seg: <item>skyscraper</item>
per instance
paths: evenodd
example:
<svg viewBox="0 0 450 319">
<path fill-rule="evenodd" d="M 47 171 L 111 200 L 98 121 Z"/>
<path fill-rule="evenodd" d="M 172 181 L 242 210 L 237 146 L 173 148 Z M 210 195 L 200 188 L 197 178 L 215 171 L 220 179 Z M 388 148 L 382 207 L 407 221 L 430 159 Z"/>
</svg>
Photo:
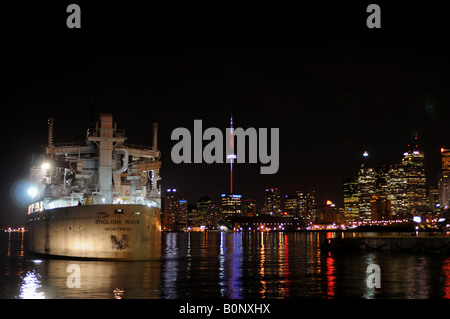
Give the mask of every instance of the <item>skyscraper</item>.
<svg viewBox="0 0 450 319">
<path fill-rule="evenodd" d="M 407 183 L 404 167 L 400 164 L 390 166 L 387 177 L 387 199 L 390 200 L 393 217 L 395 220 L 396 217 L 403 218 L 407 212 L 407 197 L 406 193 Z"/>
<path fill-rule="evenodd" d="M 402 165 L 405 171 L 406 185 L 406 202 L 408 213 L 421 212 L 425 212 L 427 209 L 426 182 L 425 172 L 424 153 L 418 149 L 417 144 L 408 151 L 403 154 Z M 415 138 L 417 141 L 417 134 Z"/>
<path fill-rule="evenodd" d="M 178 195 L 176 189 L 168 189 L 164 197 L 162 210 L 163 212 L 163 228 L 166 230 L 181 230 L 187 225 L 188 221 L 188 206 L 187 199 L 183 197 Z"/>
<path fill-rule="evenodd" d="M 286 195 L 285 197 L 284 208 L 284 212 L 290 216 L 297 217 L 298 217 L 299 213 L 299 200 L 297 196 L 295 195 Z"/>
<path fill-rule="evenodd" d="M 445 173 L 450 173 L 450 149 L 441 148 L 441 154 L 442 172 Z"/>
<path fill-rule="evenodd" d="M 441 209 L 446 209 L 450 208 L 450 149 L 441 148 L 441 156 L 442 170 L 439 176 L 438 182 L 439 202 Z"/>
<path fill-rule="evenodd" d="M 435 186 L 431 186 L 428 193 L 428 206 L 429 210 L 433 213 L 435 213 L 439 210 L 436 209 L 440 206 L 439 203 L 439 194 L 438 190 Z"/>
<path fill-rule="evenodd" d="M 265 209 L 269 214 L 274 216 L 278 216 L 281 214 L 282 210 L 281 201 L 281 197 L 280 192 L 278 188 L 266 188 L 265 191 L 264 203 Z"/>
<path fill-rule="evenodd" d="M 363 221 L 371 221 L 371 201 L 372 197 L 376 192 L 376 177 L 375 172 L 373 168 L 369 166 L 368 161 L 368 152 L 363 153 L 364 160 L 362 164 L 358 173 L 357 181 L 358 185 L 359 211 L 359 219 Z"/>
<path fill-rule="evenodd" d="M 345 216 L 347 221 L 355 221 L 359 220 L 359 206 L 358 185 L 358 181 L 354 178 L 347 178 L 343 180 L 343 186 L 344 208 Z"/>
<path fill-rule="evenodd" d="M 197 202 L 197 210 L 200 222 L 200 225 L 206 226 L 213 227 L 217 226 L 218 219 L 216 206 L 210 198 L 206 196 L 200 198 Z"/>
<path fill-rule="evenodd" d="M 296 194 L 298 198 L 299 212 L 299 216 L 297 217 L 302 217 L 303 219 L 307 221 L 311 221 L 315 220 L 316 216 L 316 211 L 317 207 L 316 202 L 315 192 L 314 190 L 312 191 L 296 191 Z"/>
</svg>

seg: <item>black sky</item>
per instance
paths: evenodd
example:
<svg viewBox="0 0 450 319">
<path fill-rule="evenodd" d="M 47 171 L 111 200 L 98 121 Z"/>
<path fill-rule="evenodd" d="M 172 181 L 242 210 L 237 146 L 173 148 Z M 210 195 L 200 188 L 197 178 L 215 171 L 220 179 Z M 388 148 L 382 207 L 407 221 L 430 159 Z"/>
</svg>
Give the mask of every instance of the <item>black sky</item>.
<svg viewBox="0 0 450 319">
<path fill-rule="evenodd" d="M 180 5 L 173 3 L 142 6 L 132 2 L 92 4 L 79 1 L 82 12 L 82 29 L 69 31 L 65 23 L 67 2 L 6 5 L 1 21 L 2 117 L 3 138 L 1 162 L 2 168 L 0 226 L 22 224 L 25 216 L 24 207 L 14 202 L 15 182 L 26 178 L 32 153 L 39 153 L 47 138 L 47 117 L 55 117 L 55 143 L 84 140 L 92 99 L 96 112 L 112 112 L 119 128 L 126 129 L 129 143 L 151 145 L 152 122 L 159 122 L 159 147 L 163 154 L 162 189 L 176 188 L 194 202 L 205 194 L 217 201 L 221 192 L 228 192 L 228 164 L 174 164 L 169 155 L 174 142 L 170 140 L 171 131 L 180 126 L 193 130 L 193 119 L 203 119 L 203 127 L 228 128 L 229 114 L 233 113 L 236 127 L 280 127 L 280 168 L 276 175 L 259 175 L 260 164 L 235 164 L 235 189 L 246 197 L 256 198 L 260 206 L 265 186 L 278 186 L 283 194 L 293 194 L 297 189 L 316 190 L 320 202 L 329 199 L 342 204 L 342 179 L 357 174 L 363 150 L 368 150 L 374 165 L 399 163 L 413 132 L 419 131 L 425 153 L 429 185 L 436 185 L 439 168 L 439 149 L 443 146 L 450 147 L 449 117 L 450 113 L 450 79 L 448 39 L 449 25 L 443 8 L 432 2 L 378 2 L 382 11 L 382 29 L 366 28 L 367 0 L 341 3 L 250 3 L 245 5 L 227 2 L 192 3 Z"/>
</svg>

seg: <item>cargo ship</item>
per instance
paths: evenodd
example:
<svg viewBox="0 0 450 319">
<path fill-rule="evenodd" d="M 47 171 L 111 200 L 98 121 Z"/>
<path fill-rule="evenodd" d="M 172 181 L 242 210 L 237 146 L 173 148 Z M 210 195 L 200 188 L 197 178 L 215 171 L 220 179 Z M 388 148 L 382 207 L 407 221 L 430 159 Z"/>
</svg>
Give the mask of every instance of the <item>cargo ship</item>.
<svg viewBox="0 0 450 319">
<path fill-rule="evenodd" d="M 161 220 L 160 213 L 161 201 L 159 181 L 160 159 L 161 155 L 157 148 L 157 124 L 153 123 L 153 146 L 142 146 L 125 143 L 126 138 L 124 129 L 118 129 L 111 114 L 100 114 L 87 130 L 85 142 L 53 144 L 53 118 L 48 119 L 48 142 L 42 155 L 32 159 L 30 178 L 32 186 L 29 190 L 32 201 L 28 208 L 27 225 L 29 232 L 29 252 L 46 256 L 82 259 L 121 260 L 144 260 L 159 259 L 161 251 Z"/>
</svg>

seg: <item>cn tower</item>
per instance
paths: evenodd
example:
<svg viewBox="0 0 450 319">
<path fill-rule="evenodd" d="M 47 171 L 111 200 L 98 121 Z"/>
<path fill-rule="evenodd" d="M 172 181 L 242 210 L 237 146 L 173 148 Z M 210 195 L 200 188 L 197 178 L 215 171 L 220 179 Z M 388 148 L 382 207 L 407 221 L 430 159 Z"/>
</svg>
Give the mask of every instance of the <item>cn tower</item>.
<svg viewBox="0 0 450 319">
<path fill-rule="evenodd" d="M 229 129 L 230 135 L 230 154 L 227 155 L 227 159 L 230 159 L 230 194 L 233 194 L 233 162 L 237 157 L 234 153 L 234 138 L 233 119 L 232 115 L 231 113 L 230 122 L 230 131 Z"/>
</svg>

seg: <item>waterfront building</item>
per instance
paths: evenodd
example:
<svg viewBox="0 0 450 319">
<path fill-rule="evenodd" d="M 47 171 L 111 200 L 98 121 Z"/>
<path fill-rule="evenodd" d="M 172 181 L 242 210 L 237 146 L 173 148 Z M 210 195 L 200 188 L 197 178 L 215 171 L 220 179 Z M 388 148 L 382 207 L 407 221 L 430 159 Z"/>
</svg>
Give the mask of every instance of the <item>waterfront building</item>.
<svg viewBox="0 0 450 319">
<path fill-rule="evenodd" d="M 358 196 L 359 200 L 358 204 L 359 210 L 359 220 L 364 221 L 371 221 L 371 201 L 372 197 L 376 192 L 376 179 L 375 172 L 373 168 L 368 166 L 367 162 L 363 162 L 359 171 L 357 179 L 358 185 Z"/>
<path fill-rule="evenodd" d="M 163 220 L 163 230 L 179 230 L 183 229 L 188 223 L 188 203 L 186 198 L 178 194 L 176 189 L 167 189 L 166 194 L 164 197 L 162 210 Z"/>
<path fill-rule="evenodd" d="M 307 221 L 314 221 L 316 217 L 316 210 L 317 208 L 315 192 L 314 190 L 312 191 L 296 191 L 296 194 L 298 198 L 298 203 L 299 217 L 300 217 Z"/>
<path fill-rule="evenodd" d="M 441 149 L 441 153 L 442 173 L 445 173 L 450 174 L 450 149 L 442 148 Z"/>
<path fill-rule="evenodd" d="M 402 165 L 405 171 L 406 183 L 406 204 L 408 213 L 413 214 L 417 212 L 426 212 L 427 208 L 426 183 L 424 157 L 424 153 L 418 149 L 417 146 L 403 154 Z"/>
<path fill-rule="evenodd" d="M 280 192 L 278 188 L 266 188 L 265 190 L 264 203 L 264 210 L 268 213 L 273 216 L 280 216 L 282 212 L 281 197 Z"/>
<path fill-rule="evenodd" d="M 242 203 L 241 198 L 242 196 L 238 194 L 221 194 L 221 209 L 222 219 L 224 220 L 228 219 L 232 217 L 241 216 L 242 210 Z"/>
<path fill-rule="evenodd" d="M 319 213 L 317 217 L 317 223 L 320 224 L 334 224 L 332 223 L 340 224 L 345 222 L 345 216 L 344 209 L 342 208 L 338 208 L 335 204 L 330 201 L 327 201 L 327 203 L 322 209 Z"/>
<path fill-rule="evenodd" d="M 372 196 L 371 203 L 371 217 L 372 221 L 391 220 L 392 218 L 392 214 L 391 203 L 386 194 L 379 193 Z"/>
<path fill-rule="evenodd" d="M 439 212 L 440 205 L 439 202 L 439 195 L 438 188 L 434 186 L 431 186 L 428 192 L 428 208 L 430 212 L 435 213 Z"/>
<path fill-rule="evenodd" d="M 248 217 L 252 217 L 256 216 L 258 212 L 257 209 L 256 204 L 256 200 L 254 199 L 245 199 L 242 201 L 243 215 Z"/>
<path fill-rule="evenodd" d="M 286 215 L 298 217 L 299 215 L 299 199 L 297 195 L 286 195 L 285 197 L 284 208 L 284 212 Z"/>
<path fill-rule="evenodd" d="M 198 226 L 204 226 L 208 228 L 214 228 L 217 226 L 218 222 L 218 214 L 216 206 L 210 198 L 206 196 L 202 196 L 197 202 L 196 206 L 199 217 L 199 221 Z"/>
<path fill-rule="evenodd" d="M 439 195 L 439 202 L 440 206 L 442 209 L 446 209 L 450 208 L 450 174 L 443 173 L 439 175 L 438 185 Z"/>
<path fill-rule="evenodd" d="M 193 204 L 188 204 L 187 209 L 188 220 L 187 223 L 188 228 L 191 227 L 200 227 L 200 226 L 202 223 L 201 217 L 197 209 L 197 206 Z"/>
<path fill-rule="evenodd" d="M 387 179 L 387 198 L 391 203 L 391 207 L 393 218 L 396 219 L 396 217 L 402 218 L 406 215 L 407 211 L 407 201 L 406 188 L 407 182 L 404 167 L 400 164 L 390 165 L 388 172 Z"/>
<path fill-rule="evenodd" d="M 439 176 L 438 181 L 439 202 L 441 209 L 446 209 L 450 208 L 450 149 L 441 148 L 441 162 L 442 170 Z"/>
<path fill-rule="evenodd" d="M 344 208 L 345 216 L 347 221 L 359 221 L 359 206 L 358 185 L 358 181 L 354 178 L 347 178 L 343 180 L 343 186 Z"/>
</svg>

